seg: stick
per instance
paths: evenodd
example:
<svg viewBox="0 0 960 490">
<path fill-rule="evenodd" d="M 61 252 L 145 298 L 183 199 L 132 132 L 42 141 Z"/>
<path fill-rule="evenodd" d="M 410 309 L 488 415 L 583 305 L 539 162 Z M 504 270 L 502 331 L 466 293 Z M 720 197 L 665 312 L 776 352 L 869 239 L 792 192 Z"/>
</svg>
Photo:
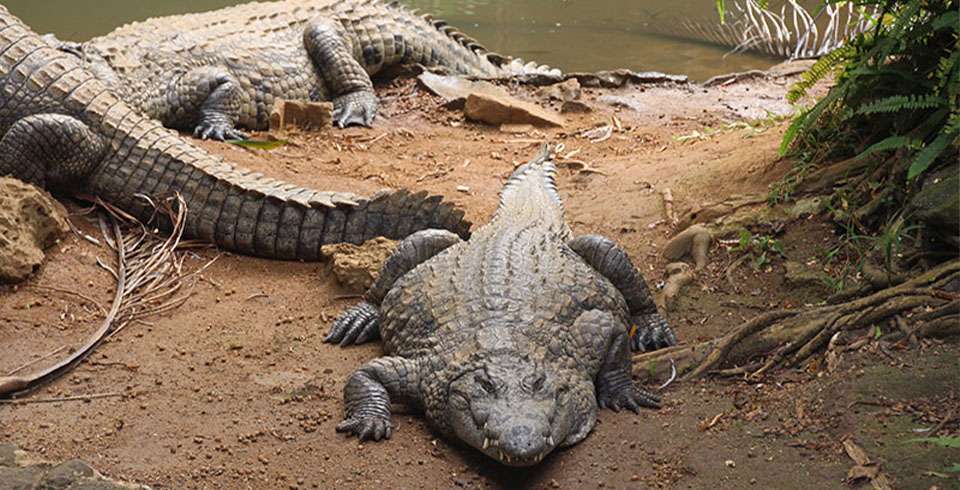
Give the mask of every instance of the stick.
<svg viewBox="0 0 960 490">
<path fill-rule="evenodd" d="M 21 405 L 41 403 L 52 403 L 74 401 L 87 401 L 95 399 L 114 397 L 124 397 L 123 393 L 116 392 L 114 393 L 102 393 L 51 398 L 37 399 L 24 399 L 0 400 L 0 404 Z"/>
<path fill-rule="evenodd" d="M 57 349 L 39 358 L 30 361 L 6 373 L 6 376 L 11 376 L 20 371 L 27 368 L 56 354 L 66 349 L 66 346 L 62 346 Z"/>
</svg>

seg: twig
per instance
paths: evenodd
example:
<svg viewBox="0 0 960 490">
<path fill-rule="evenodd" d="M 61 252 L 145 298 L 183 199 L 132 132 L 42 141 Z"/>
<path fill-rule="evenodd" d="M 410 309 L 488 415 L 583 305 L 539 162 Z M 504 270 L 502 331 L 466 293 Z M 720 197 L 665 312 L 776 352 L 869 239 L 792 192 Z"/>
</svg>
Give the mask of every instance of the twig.
<svg viewBox="0 0 960 490">
<path fill-rule="evenodd" d="M 671 226 L 676 226 L 678 222 L 677 218 L 674 212 L 674 200 L 672 192 L 669 188 L 664 188 L 661 192 L 664 204 L 664 208 L 665 218 L 670 225 Z"/>
<path fill-rule="evenodd" d="M 11 376 L 27 368 L 52 356 L 57 354 L 67 348 L 67 346 L 61 346 L 55 350 L 43 356 L 36 359 L 30 361 L 6 373 L 6 376 Z"/>
<path fill-rule="evenodd" d="M 53 403 L 73 401 L 88 401 L 93 399 L 97 399 L 113 397 L 123 397 L 124 393 L 115 392 L 111 393 L 101 393 L 86 395 L 67 396 L 63 397 L 36 399 L 0 399 L 0 404 L 21 405 L 44 403 Z"/>
</svg>

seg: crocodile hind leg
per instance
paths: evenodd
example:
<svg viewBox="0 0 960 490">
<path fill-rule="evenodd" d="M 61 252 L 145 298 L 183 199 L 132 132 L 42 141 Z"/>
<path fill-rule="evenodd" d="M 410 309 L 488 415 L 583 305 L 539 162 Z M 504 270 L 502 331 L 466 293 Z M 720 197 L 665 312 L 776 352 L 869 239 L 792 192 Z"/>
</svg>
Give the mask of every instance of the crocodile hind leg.
<svg viewBox="0 0 960 490">
<path fill-rule="evenodd" d="M 105 146 L 100 138 L 83 123 L 73 117 L 57 114 L 35 114 L 17 120 L 6 132 L 0 140 L 0 175 L 9 175 L 40 187 L 51 188 L 76 188 L 101 162 Z"/>
<path fill-rule="evenodd" d="M 608 238 L 598 235 L 585 235 L 577 238 L 568 243 L 569 247 L 606 278 L 621 292 L 627 302 L 633 324 L 631 331 L 631 349 L 635 351 L 650 351 L 677 344 L 675 335 L 666 321 L 659 313 L 645 280 L 631 262 L 625 250 Z"/>
<path fill-rule="evenodd" d="M 445 230 L 428 229 L 417 232 L 404 239 L 382 267 L 378 278 L 364 296 L 364 301 L 343 313 L 335 322 L 331 331 L 324 341 L 330 343 L 338 343 L 342 346 L 361 343 L 378 338 L 380 322 L 378 306 L 396 281 L 412 269 L 449 247 L 461 241 L 460 236 Z"/>
<path fill-rule="evenodd" d="M 334 123 L 341 128 L 354 124 L 370 127 L 377 113 L 378 103 L 370 76 L 358 60 L 354 58 L 353 53 L 359 52 L 353 44 L 353 36 L 349 35 L 341 23 L 328 19 L 314 19 L 304 31 L 304 44 L 309 56 L 333 97 L 334 107 Z"/>
<path fill-rule="evenodd" d="M 336 426 L 336 432 L 346 432 L 357 437 L 361 440 L 375 440 L 388 439 L 392 436 L 393 426 L 390 419 L 390 408 L 391 400 L 412 405 L 420 405 L 419 384 L 419 370 L 416 361 L 399 357 L 381 357 L 366 363 L 349 377 L 344 389 L 346 411 L 344 420 Z"/>
<path fill-rule="evenodd" d="M 602 408 L 609 408 L 615 411 L 626 408 L 637 413 L 641 407 L 659 408 L 660 398 L 635 385 L 631 378 L 632 365 L 627 328 L 621 322 L 608 312 L 597 310 L 589 310 L 578 317 L 574 325 L 576 344 L 574 351 L 587 370 L 596 372 L 595 381 L 597 403 Z"/>
<path fill-rule="evenodd" d="M 148 115 L 161 121 L 166 126 L 193 131 L 194 136 L 204 139 L 226 140 L 231 139 L 246 139 L 247 135 L 235 128 L 243 108 L 245 95 L 239 82 L 227 69 L 222 67 L 207 66 L 193 69 L 177 76 L 161 89 L 160 93 L 149 97 L 145 105 Z"/>
</svg>

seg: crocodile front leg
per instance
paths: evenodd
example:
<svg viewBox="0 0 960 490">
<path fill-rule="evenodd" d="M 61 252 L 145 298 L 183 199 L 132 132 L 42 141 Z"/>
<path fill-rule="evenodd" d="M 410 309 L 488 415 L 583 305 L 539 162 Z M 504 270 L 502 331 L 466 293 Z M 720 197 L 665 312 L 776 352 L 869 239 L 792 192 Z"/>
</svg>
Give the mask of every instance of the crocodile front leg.
<svg viewBox="0 0 960 490">
<path fill-rule="evenodd" d="M 354 53 L 359 51 L 354 44 L 353 36 L 349 35 L 341 23 L 328 19 L 317 18 L 311 22 L 304 32 L 304 44 L 311 59 L 333 97 L 334 107 L 334 123 L 341 128 L 354 124 L 370 127 L 377 113 L 378 103 L 369 74 L 355 57 Z"/>
<path fill-rule="evenodd" d="M 388 439 L 392 436 L 393 426 L 390 417 L 390 408 L 391 398 L 402 403 L 420 405 L 419 376 L 418 364 L 414 360 L 398 357 L 383 357 L 368 362 L 350 376 L 344 389 L 346 412 L 344 420 L 336 427 L 336 432 L 346 432 L 357 437 L 361 440 L 373 440 Z"/>
<path fill-rule="evenodd" d="M 626 408 L 638 413 L 640 407 L 658 408 L 660 401 L 657 396 L 635 385 L 630 377 L 632 369 L 628 335 L 625 325 L 608 312 L 596 310 L 589 310 L 578 317 L 574 325 L 575 346 L 573 351 L 588 371 L 596 373 L 594 380 L 598 405 L 603 408 L 609 408 L 615 411 Z"/>
<path fill-rule="evenodd" d="M 380 322 L 378 306 L 397 280 L 412 269 L 449 247 L 461 241 L 460 237 L 453 233 L 445 230 L 428 229 L 417 232 L 403 240 L 382 267 L 377 279 L 365 295 L 363 302 L 345 312 L 336 320 L 330 333 L 323 341 L 330 343 L 338 343 L 342 346 L 361 343 L 378 338 Z"/>
<path fill-rule="evenodd" d="M 634 326 L 637 330 L 631 337 L 631 349 L 635 351 L 650 351 L 676 344 L 676 337 L 667 322 L 658 312 L 653 298 L 643 277 L 631 262 L 625 250 L 613 241 L 600 235 L 584 235 L 570 241 L 567 245 L 592 267 L 609 280 L 622 294 L 628 305 Z"/>
<path fill-rule="evenodd" d="M 35 114 L 17 120 L 0 139 L 0 175 L 9 175 L 40 187 L 76 188 L 80 182 L 87 178 L 102 160 L 105 146 L 100 137 L 80 121 L 72 117 L 59 114 Z"/>
<path fill-rule="evenodd" d="M 160 93 L 149 96 L 143 106 L 148 115 L 161 121 L 166 126 L 188 130 L 192 130 L 195 137 L 218 140 L 237 139 L 246 139 L 248 135 L 234 128 L 240 118 L 245 96 L 240 84 L 232 74 L 224 67 L 207 66 L 193 69 L 177 76 L 160 89 Z"/>
</svg>

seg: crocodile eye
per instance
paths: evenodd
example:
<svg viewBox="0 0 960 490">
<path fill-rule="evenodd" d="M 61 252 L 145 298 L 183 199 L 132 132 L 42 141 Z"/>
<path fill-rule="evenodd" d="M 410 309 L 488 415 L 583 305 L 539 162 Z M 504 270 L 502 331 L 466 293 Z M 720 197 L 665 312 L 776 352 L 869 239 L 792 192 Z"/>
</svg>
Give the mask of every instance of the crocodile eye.
<svg viewBox="0 0 960 490">
<path fill-rule="evenodd" d="M 487 393 L 493 394 L 496 392 L 496 388 L 493 382 L 484 374 L 479 373 L 475 375 L 475 380 Z"/>
<path fill-rule="evenodd" d="M 539 392 L 543 387 L 545 381 L 545 377 L 542 373 L 534 380 L 531 386 L 531 390 L 534 392 Z"/>
</svg>

